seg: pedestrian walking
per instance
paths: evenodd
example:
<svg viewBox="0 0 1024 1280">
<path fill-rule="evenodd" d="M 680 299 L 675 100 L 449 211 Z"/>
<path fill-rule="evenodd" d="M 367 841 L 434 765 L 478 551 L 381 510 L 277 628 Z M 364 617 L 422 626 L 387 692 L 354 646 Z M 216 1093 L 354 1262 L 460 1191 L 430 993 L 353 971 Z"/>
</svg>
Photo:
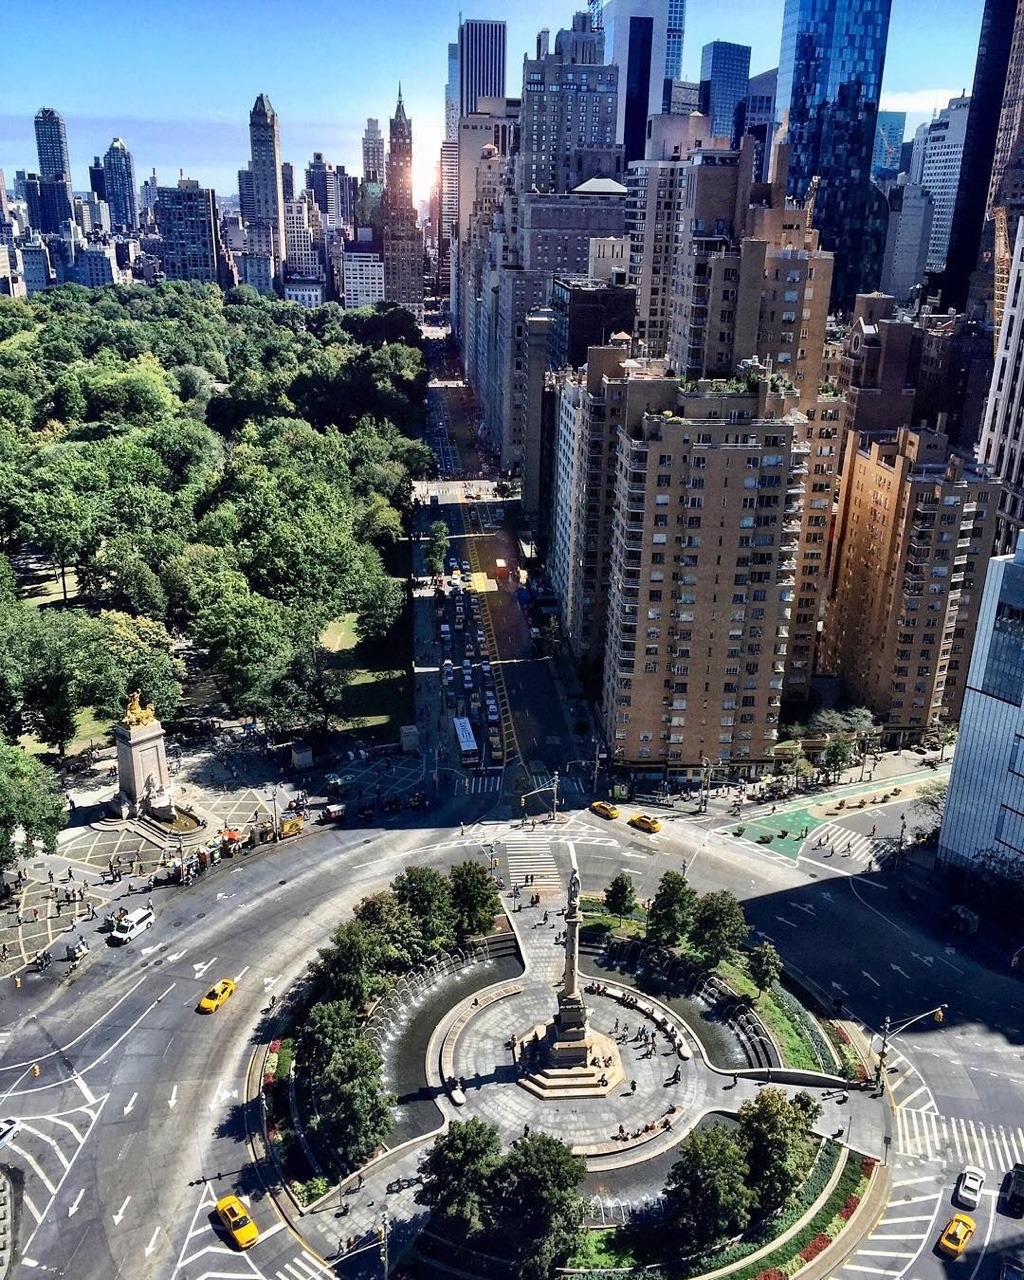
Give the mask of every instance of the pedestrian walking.
<svg viewBox="0 0 1024 1280">
<path fill-rule="evenodd" d="M 637 1088 L 637 1083 L 635 1079 L 631 1080 L 630 1093 L 635 1095 Z"/>
<path fill-rule="evenodd" d="M 72 868 L 68 868 L 68 881 L 75 881 L 75 876 Z"/>
<path fill-rule="evenodd" d="M 51 868 L 48 872 L 48 880 L 51 885 L 54 883 L 54 874 Z"/>
<path fill-rule="evenodd" d="M 465 834 L 465 823 L 460 821 L 460 833 L 463 837 Z"/>
<path fill-rule="evenodd" d="M 91 920 L 95 919 L 97 914 L 96 909 L 95 903 L 90 903 L 90 918 Z"/>
<path fill-rule="evenodd" d="M 147 910 L 153 912 L 153 903 L 151 898 L 147 898 Z"/>
<path fill-rule="evenodd" d="M 59 918 L 61 915 L 61 904 L 59 900 L 55 901 L 56 914 Z"/>
<path fill-rule="evenodd" d="M 5 941 L 0 948 L 0 962 L 6 961 L 9 956 L 9 950 L 8 945 Z"/>
<path fill-rule="evenodd" d="M 33 923 L 38 922 L 39 916 L 39 912 L 38 908 L 33 908 Z"/>
</svg>

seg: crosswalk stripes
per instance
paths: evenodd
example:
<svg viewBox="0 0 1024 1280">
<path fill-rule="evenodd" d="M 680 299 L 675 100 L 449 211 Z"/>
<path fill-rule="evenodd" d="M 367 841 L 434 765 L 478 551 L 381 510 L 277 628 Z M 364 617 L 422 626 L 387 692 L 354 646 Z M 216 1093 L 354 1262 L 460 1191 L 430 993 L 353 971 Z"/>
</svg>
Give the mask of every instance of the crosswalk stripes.
<svg viewBox="0 0 1024 1280">
<path fill-rule="evenodd" d="M 494 773 L 473 775 L 468 779 L 470 794 L 482 794 L 488 792 L 500 791 L 502 786 L 502 773 Z"/>
<path fill-rule="evenodd" d="M 550 841 L 546 838 L 510 835 L 504 841 L 510 884 L 522 884 L 528 874 L 533 877 L 532 883 L 538 886 L 547 885 L 561 885 L 562 879 L 550 850 Z"/>
<path fill-rule="evenodd" d="M 941 1116 L 935 1112 L 900 1106 L 896 1111 L 896 1147 L 900 1154 L 930 1159 L 941 1158 L 953 1159 L 960 1164 L 974 1164 L 993 1172 L 1002 1172 L 1024 1159 L 1024 1129 L 985 1121 Z"/>
<path fill-rule="evenodd" d="M 916 1193 L 924 1182 L 933 1182 L 929 1176 L 920 1182 L 912 1178 L 893 1184 L 899 1191 L 871 1232 L 837 1274 L 853 1280 L 858 1276 L 904 1276 L 915 1258 L 932 1238 L 936 1214 L 943 1192 Z"/>
<path fill-rule="evenodd" d="M 558 786 L 560 795 L 570 793 L 583 794 L 585 790 L 584 784 L 580 779 L 573 777 L 560 777 Z M 552 786 L 552 776 L 545 773 L 531 773 L 533 786 L 538 789 Z"/>
<path fill-rule="evenodd" d="M 283 1268 L 276 1271 L 276 1280 L 314 1280 L 314 1278 L 331 1277 L 335 1275 L 334 1271 L 321 1265 L 311 1254 L 304 1250 L 302 1254 L 297 1256 L 289 1262 L 284 1264 Z"/>
<path fill-rule="evenodd" d="M 839 860 L 850 860 L 863 864 L 869 864 L 874 856 L 874 841 L 871 836 L 856 832 L 832 823 L 827 823 L 815 829 L 814 855 L 821 860 L 833 857 Z"/>
</svg>

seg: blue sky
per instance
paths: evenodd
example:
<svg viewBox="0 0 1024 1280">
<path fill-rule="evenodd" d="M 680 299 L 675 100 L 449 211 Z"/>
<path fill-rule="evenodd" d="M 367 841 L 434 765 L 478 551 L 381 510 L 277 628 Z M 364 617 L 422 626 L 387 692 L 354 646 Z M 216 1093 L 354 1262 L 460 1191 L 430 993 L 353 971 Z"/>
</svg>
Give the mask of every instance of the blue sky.
<svg viewBox="0 0 1024 1280">
<path fill-rule="evenodd" d="M 407 110 L 413 120 L 416 194 L 425 198 L 441 138 L 447 43 L 455 38 L 461 11 L 464 17 L 503 18 L 508 22 L 508 91 L 518 94 L 522 60 L 540 28 L 569 26 L 576 4 L 546 0 L 376 0 L 373 4 L 351 0 L 160 0 L 37 0 L 6 5 L 3 29 L 5 56 L 0 103 L 0 163 L 11 186 L 15 168 L 37 168 L 31 117 L 41 105 L 56 107 L 66 119 L 75 188 L 87 188 L 87 164 L 119 134 L 133 151 L 139 179 L 156 166 L 162 182 L 175 180 L 178 169 L 229 194 L 236 187 L 236 171 L 247 161 L 247 114 L 258 92 L 267 92 L 281 119 L 283 157 L 302 169 L 315 148 L 357 174 L 360 169 L 360 139 L 367 115 L 379 117 L 385 134 L 401 80 Z M 972 81 L 983 0 L 893 0 L 882 106 L 909 111 L 908 132 Z M 752 45 L 752 73 L 777 65 L 783 0 L 688 0 L 684 76 L 698 78 L 701 45 L 715 38 Z"/>
</svg>

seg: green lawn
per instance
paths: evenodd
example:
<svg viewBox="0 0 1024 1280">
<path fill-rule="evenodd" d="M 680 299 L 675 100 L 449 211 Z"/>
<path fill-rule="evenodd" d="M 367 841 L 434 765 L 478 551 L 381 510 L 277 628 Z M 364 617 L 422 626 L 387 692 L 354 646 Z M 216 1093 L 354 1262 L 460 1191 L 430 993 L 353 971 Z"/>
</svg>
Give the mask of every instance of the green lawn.
<svg viewBox="0 0 1024 1280">
<path fill-rule="evenodd" d="M 364 642 L 359 640 L 355 630 L 355 614 L 347 614 L 331 622 L 322 635 L 323 646 L 337 655 L 338 662 L 352 672 L 352 679 L 346 693 L 347 718 L 340 723 L 341 728 L 358 730 L 371 739 L 384 742 L 397 740 L 400 726 L 416 722 L 413 680 L 410 669 L 411 647 L 411 616 L 406 608 L 386 637 Z"/>
</svg>

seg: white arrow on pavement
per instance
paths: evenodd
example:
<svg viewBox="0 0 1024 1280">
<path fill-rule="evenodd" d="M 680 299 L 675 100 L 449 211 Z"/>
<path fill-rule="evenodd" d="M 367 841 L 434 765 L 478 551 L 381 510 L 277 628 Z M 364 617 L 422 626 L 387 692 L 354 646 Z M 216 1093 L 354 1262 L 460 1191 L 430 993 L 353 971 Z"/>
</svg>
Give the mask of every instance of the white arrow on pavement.
<svg viewBox="0 0 1024 1280">
<path fill-rule="evenodd" d="M 830 902 L 833 900 L 833 896 L 830 891 L 825 891 L 820 894 L 820 896 L 823 901 Z"/>
<path fill-rule="evenodd" d="M 78 1210 L 82 1199 L 84 1195 L 84 1188 L 78 1192 L 78 1194 L 70 1206 L 69 1205 L 68 1214 L 69 1218 L 73 1216 Z"/>
<path fill-rule="evenodd" d="M 176 1105 L 177 1099 L 178 1086 L 174 1085 L 172 1089 L 172 1093 L 168 1103 L 169 1108 L 173 1109 Z"/>
<path fill-rule="evenodd" d="M 912 957 L 930 967 L 933 963 L 934 957 L 927 955 L 920 955 L 916 952 L 912 952 Z"/>
<path fill-rule="evenodd" d="M 119 1225 L 124 1217 L 126 1209 L 132 1197 L 129 1195 L 124 1200 L 118 1212 L 112 1216 L 115 1224 Z"/>
<path fill-rule="evenodd" d="M 879 981 L 874 978 L 871 974 L 866 971 L 862 971 L 862 976 L 865 978 L 878 988 L 880 985 Z"/>
<path fill-rule="evenodd" d="M 894 963 L 890 963 L 890 967 L 894 972 L 898 973 L 909 981 L 909 975 L 900 967 Z"/>
<path fill-rule="evenodd" d="M 147 1258 L 155 1251 L 157 1237 L 159 1234 L 159 1228 L 156 1228 L 154 1231 L 149 1243 L 145 1248 L 144 1253 Z"/>
<path fill-rule="evenodd" d="M 234 896 L 221 891 L 217 891 L 216 900 L 219 901 L 227 899 Z M 237 869 L 241 871 L 241 868 Z"/>
<path fill-rule="evenodd" d="M 777 916 L 775 917 L 779 922 L 787 924 L 790 927 L 794 928 L 798 928 L 797 923 L 789 920 L 783 917 Z"/>
<path fill-rule="evenodd" d="M 216 956 L 214 958 L 206 962 L 198 964 L 193 964 L 194 973 L 196 978 L 200 978 L 204 976 L 207 971 L 216 963 Z"/>
<path fill-rule="evenodd" d="M 832 988 L 837 991 L 844 995 L 844 996 L 848 994 L 846 990 L 841 985 L 834 981 L 832 981 L 831 984 Z"/>
<path fill-rule="evenodd" d="M 280 981 L 281 975 L 277 975 L 273 977 L 264 977 L 263 982 L 265 992 L 270 990 L 276 983 Z"/>
<path fill-rule="evenodd" d="M 137 1091 L 131 1095 L 129 1100 L 123 1109 L 123 1113 L 126 1117 L 134 1108 L 135 1103 L 138 1096 Z"/>
<path fill-rule="evenodd" d="M 182 951 L 170 954 L 167 957 L 168 962 L 176 962 L 182 958 L 187 954 L 187 950 L 182 950 Z"/>
<path fill-rule="evenodd" d="M 249 970 L 250 966 L 245 966 L 233 979 L 235 983 L 238 983 L 242 978 Z"/>
<path fill-rule="evenodd" d="M 810 914 L 815 914 L 813 906 L 803 903 L 794 903 L 793 905 L 798 909 Z"/>
<path fill-rule="evenodd" d="M 146 957 L 159 949 L 159 944 L 148 947 L 141 948 L 141 954 Z"/>
</svg>

